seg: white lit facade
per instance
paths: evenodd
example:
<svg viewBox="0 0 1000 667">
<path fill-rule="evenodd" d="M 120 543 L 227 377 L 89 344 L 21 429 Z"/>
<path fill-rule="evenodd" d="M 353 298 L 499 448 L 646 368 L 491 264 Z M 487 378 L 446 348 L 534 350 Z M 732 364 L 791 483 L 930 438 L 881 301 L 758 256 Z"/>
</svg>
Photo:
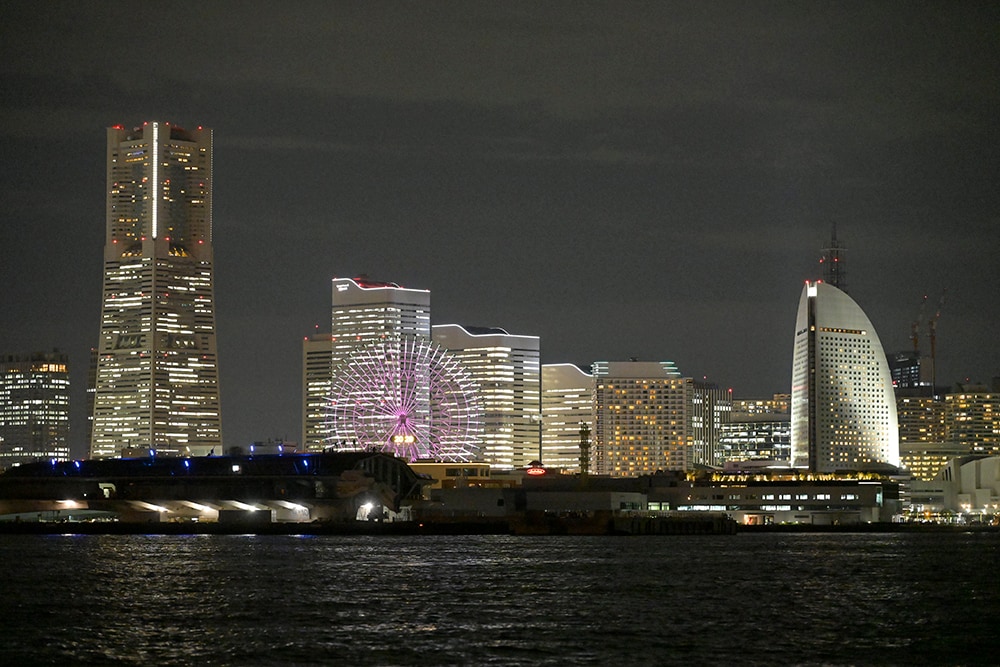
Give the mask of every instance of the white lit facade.
<svg viewBox="0 0 1000 667">
<path fill-rule="evenodd" d="M 322 333 L 305 337 L 302 346 L 302 398 L 303 412 L 302 416 L 303 450 L 309 452 L 322 452 L 328 444 L 330 433 L 328 422 L 328 409 L 332 380 L 332 346 L 331 333 Z"/>
<path fill-rule="evenodd" d="M 523 468 L 541 458 L 540 344 L 538 336 L 514 335 L 500 328 L 475 328 L 450 324 L 433 326 L 432 331 L 433 340 L 459 361 L 469 373 L 477 388 L 483 423 L 480 458 L 495 469 Z"/>
<path fill-rule="evenodd" d="M 418 361 L 419 368 L 412 368 L 405 377 L 391 369 L 393 363 L 408 367 L 412 366 L 399 360 L 404 350 L 421 349 L 430 341 L 430 290 L 405 288 L 395 283 L 375 281 L 361 276 L 356 278 L 336 278 L 332 280 L 332 323 L 329 349 L 331 394 L 328 401 L 327 445 L 340 449 L 375 446 L 382 447 L 387 443 L 364 443 L 364 433 L 357 428 L 357 420 L 382 419 L 386 416 L 366 415 L 351 415 L 351 419 L 334 417 L 338 414 L 344 416 L 345 404 L 369 405 L 381 395 L 391 402 L 399 402 L 401 394 L 406 393 L 410 417 L 420 424 L 430 424 L 430 368 Z M 312 380 L 318 389 L 320 369 L 314 367 Z M 320 363 L 321 352 L 316 352 L 315 363 Z M 307 438 L 306 445 L 316 447 Z"/>
<path fill-rule="evenodd" d="M 794 344 L 791 401 L 791 442 L 793 466 L 816 472 L 830 472 L 875 469 L 885 465 L 898 466 L 900 461 L 896 407 L 890 372 L 884 351 L 870 320 L 853 300 L 841 290 L 822 282 L 807 282 L 802 292 L 797 315 Z"/>
<path fill-rule="evenodd" d="M 592 442 L 594 426 L 594 376 L 575 365 L 564 363 L 560 364 L 547 364 L 542 366 L 542 464 L 547 467 L 576 471 L 581 469 L 581 429 L 585 427 L 589 432 L 587 441 Z"/>
<path fill-rule="evenodd" d="M 90 455 L 95 458 L 121 456 L 124 452 L 153 450 L 166 455 L 203 455 L 222 450 L 221 420 L 214 307 L 212 230 L 212 132 L 208 129 L 185 130 L 167 123 L 151 122 L 130 130 L 118 125 L 107 130 L 107 223 L 104 256 L 103 307 L 97 359 Z"/>
<path fill-rule="evenodd" d="M 0 470 L 32 461 L 53 459 L 64 460 L 69 458 L 69 384 L 68 359 L 66 354 L 56 353 L 0 357 Z"/>
</svg>

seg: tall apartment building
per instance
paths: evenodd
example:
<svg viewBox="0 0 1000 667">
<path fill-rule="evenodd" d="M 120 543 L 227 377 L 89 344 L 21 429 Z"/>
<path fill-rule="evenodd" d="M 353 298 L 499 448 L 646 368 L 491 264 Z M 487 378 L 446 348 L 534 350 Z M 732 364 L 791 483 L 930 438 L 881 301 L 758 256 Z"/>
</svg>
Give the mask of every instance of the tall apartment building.
<svg viewBox="0 0 1000 667">
<path fill-rule="evenodd" d="M 636 476 L 654 473 L 661 470 L 689 470 L 692 436 L 690 426 L 694 385 L 692 378 L 683 378 L 672 362 L 612 362 L 600 361 L 593 364 L 594 387 L 594 427 L 592 453 L 593 473 L 614 476 Z"/>
<path fill-rule="evenodd" d="M 52 353 L 42 353 L 27 355 L 9 355 L 0 357 L 0 470 L 37 460 L 68 459 L 70 455 L 69 439 L 69 387 L 68 356 L 57 351 Z"/>
<path fill-rule="evenodd" d="M 118 457 L 125 453 L 151 450 L 170 455 L 202 455 L 223 450 L 217 360 L 213 275 L 212 200 L 212 130 L 202 128 L 188 130 L 166 123 L 148 122 L 131 130 L 118 125 L 107 130 L 107 194 L 102 316 L 96 370 L 91 457 Z"/>
<path fill-rule="evenodd" d="M 537 336 L 511 334 L 502 328 L 465 327 L 457 324 L 432 326 L 432 339 L 465 367 L 477 388 L 483 420 L 483 429 L 479 458 L 495 469 L 514 469 L 527 467 L 531 462 L 542 459 L 541 445 L 540 342 Z"/>
<path fill-rule="evenodd" d="M 586 429 L 588 442 L 592 439 L 594 427 L 594 375 L 574 364 L 542 364 L 542 451 L 541 460 L 544 466 L 580 472 L 581 466 L 581 429 Z M 590 469 L 590 449 L 586 452 L 588 472 Z"/>
</svg>

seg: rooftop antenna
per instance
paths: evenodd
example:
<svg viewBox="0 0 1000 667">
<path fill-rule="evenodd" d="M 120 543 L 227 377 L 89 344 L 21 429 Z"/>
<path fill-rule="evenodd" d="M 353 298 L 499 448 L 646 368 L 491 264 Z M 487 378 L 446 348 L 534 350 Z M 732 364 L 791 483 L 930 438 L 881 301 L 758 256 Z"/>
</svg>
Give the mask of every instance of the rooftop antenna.
<svg viewBox="0 0 1000 667">
<path fill-rule="evenodd" d="M 827 248 L 822 249 L 820 263 L 823 270 L 823 281 L 847 293 L 845 258 L 847 249 L 838 244 L 837 236 L 836 223 L 833 223 L 832 228 L 831 240 Z"/>
</svg>

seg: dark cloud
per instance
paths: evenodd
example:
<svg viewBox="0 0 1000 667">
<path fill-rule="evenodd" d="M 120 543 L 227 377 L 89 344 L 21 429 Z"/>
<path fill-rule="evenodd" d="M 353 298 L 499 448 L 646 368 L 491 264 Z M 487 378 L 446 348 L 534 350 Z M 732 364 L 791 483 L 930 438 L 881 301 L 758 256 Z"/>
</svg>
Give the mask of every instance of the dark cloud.
<svg viewBox="0 0 1000 667">
<path fill-rule="evenodd" d="M 999 8 L 993 3 L 672 3 L 668 2 L 170 3 L 14 2 L 0 5 L 0 123 L 1 263 L 0 353 L 65 347 L 75 367 L 75 446 L 83 443 L 83 392 L 88 348 L 97 342 L 103 237 L 105 126 L 159 119 L 215 128 L 216 290 L 226 438 L 235 443 L 274 436 L 299 437 L 300 340 L 329 317 L 329 278 L 363 273 L 433 290 L 434 321 L 496 326 L 541 337 L 545 362 L 627 358 L 673 359 L 686 374 L 710 377 L 747 396 L 787 390 L 792 328 L 802 280 L 816 275 L 816 261 L 834 223 L 848 252 L 849 286 L 890 350 L 905 349 L 922 294 L 948 294 L 939 325 L 939 378 L 1000 376 L 997 345 L 998 221 Z"/>
</svg>

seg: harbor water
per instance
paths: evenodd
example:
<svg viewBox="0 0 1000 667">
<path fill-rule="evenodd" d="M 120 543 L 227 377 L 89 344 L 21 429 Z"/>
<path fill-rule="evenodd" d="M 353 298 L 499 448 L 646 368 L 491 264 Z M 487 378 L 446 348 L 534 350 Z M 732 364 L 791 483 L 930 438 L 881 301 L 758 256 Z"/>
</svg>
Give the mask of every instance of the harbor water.
<svg viewBox="0 0 1000 667">
<path fill-rule="evenodd" d="M 0 535 L 0 664 L 5 665 L 710 665 L 983 665 L 1000 663 L 1000 532 L 975 533 L 743 533 L 729 536 L 545 537 L 486 536 Z"/>
</svg>

